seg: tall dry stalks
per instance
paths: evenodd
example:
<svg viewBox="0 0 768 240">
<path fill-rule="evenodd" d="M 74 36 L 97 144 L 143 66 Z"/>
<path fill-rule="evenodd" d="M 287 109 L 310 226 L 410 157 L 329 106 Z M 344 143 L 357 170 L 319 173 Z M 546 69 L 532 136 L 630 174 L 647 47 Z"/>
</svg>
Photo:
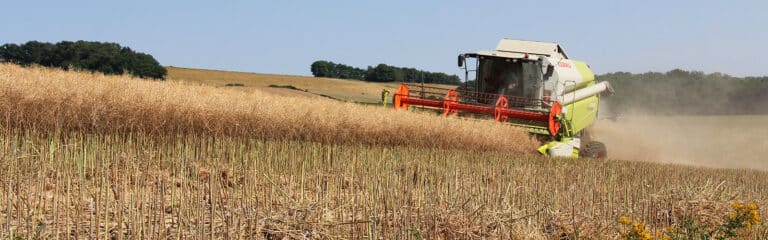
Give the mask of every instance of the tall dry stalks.
<svg viewBox="0 0 768 240">
<path fill-rule="evenodd" d="M 0 126 L 7 129 L 105 134 L 146 134 L 159 137 L 194 136 L 231 136 L 255 139 L 312 141 L 321 143 L 396 146 L 436 147 L 449 149 L 498 150 L 522 153 L 534 151 L 536 144 L 523 130 L 486 121 L 474 121 L 455 119 L 370 107 L 324 99 L 309 99 L 268 95 L 258 91 L 247 92 L 202 86 L 190 86 L 177 83 L 148 81 L 124 76 L 110 76 L 81 72 L 69 72 L 38 67 L 24 68 L 9 64 L 1 64 L 0 70 Z"/>
</svg>

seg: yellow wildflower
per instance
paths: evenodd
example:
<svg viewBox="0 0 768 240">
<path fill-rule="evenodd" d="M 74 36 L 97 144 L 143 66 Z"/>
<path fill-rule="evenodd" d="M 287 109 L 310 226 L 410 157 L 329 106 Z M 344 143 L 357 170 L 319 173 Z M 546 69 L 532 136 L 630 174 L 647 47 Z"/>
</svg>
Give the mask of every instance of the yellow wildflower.
<svg viewBox="0 0 768 240">
<path fill-rule="evenodd" d="M 660 230 L 657 230 L 656 233 L 656 239 L 661 240 L 669 240 L 671 239 L 669 235 L 664 232 Z"/>
<path fill-rule="evenodd" d="M 618 220 L 618 222 L 623 224 L 626 225 L 630 225 L 632 221 L 627 217 L 625 216 L 621 216 Z"/>
<path fill-rule="evenodd" d="M 622 216 L 616 221 L 630 228 L 625 231 L 621 231 L 620 234 L 621 238 L 625 239 L 629 239 L 650 240 L 654 238 L 646 229 L 645 224 L 639 221 L 632 221 L 629 217 Z"/>
<path fill-rule="evenodd" d="M 746 228 L 750 228 L 751 226 L 759 224 L 761 220 L 761 217 L 758 210 L 758 206 L 754 203 L 744 204 L 737 202 L 732 202 L 733 211 L 730 215 L 730 220 L 736 222 L 743 223 Z"/>
</svg>

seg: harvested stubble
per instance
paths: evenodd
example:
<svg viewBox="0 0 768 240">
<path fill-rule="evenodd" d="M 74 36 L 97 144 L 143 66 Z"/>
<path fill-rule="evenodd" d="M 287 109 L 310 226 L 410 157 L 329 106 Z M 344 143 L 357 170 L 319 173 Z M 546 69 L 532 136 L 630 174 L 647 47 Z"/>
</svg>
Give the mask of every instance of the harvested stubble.
<svg viewBox="0 0 768 240">
<path fill-rule="evenodd" d="M 80 72 L 71 72 L 37 67 L 23 68 L 8 64 L 0 64 L 0 109 L 3 127 L 18 129 L 33 129 L 39 132 L 54 131 L 103 134 L 132 134 L 139 133 L 157 137 L 180 136 L 231 136 L 253 139 L 313 141 L 312 142 L 393 146 L 436 147 L 448 149 L 495 150 L 523 153 L 532 153 L 537 143 L 523 130 L 486 121 L 470 121 L 370 107 L 324 99 L 310 99 L 272 96 L 255 91 L 247 92 L 201 86 L 190 86 L 177 83 L 145 81 L 123 76 L 109 76 Z"/>
<path fill-rule="evenodd" d="M 29 132 L 1 136 L 0 172 L 0 226 L 4 226 L 0 237 L 21 236 L 25 238 L 174 238 L 276 239 L 289 238 L 344 238 L 403 239 L 418 235 L 431 239 L 497 238 L 506 239 L 547 239 L 578 235 L 598 239 L 615 238 L 618 233 L 615 219 L 623 215 L 646 222 L 654 229 L 660 229 L 689 215 L 711 222 L 721 221 L 732 200 L 753 201 L 764 207 L 768 200 L 768 173 L 744 170 L 719 170 L 617 161 L 571 160 L 551 160 L 498 152 L 478 152 L 419 148 L 334 145 L 306 142 L 268 141 L 245 142 L 234 138 L 198 138 L 178 139 L 174 142 L 158 142 L 152 137 L 136 136 L 131 139 L 112 135 L 53 137 Z M 741 233 L 749 239 L 768 233 L 764 224 Z"/>
</svg>

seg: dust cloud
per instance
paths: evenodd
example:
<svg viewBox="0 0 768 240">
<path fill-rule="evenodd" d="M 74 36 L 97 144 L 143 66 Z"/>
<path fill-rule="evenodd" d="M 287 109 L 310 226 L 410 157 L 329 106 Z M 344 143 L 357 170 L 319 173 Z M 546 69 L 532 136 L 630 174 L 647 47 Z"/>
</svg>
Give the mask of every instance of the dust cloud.
<svg viewBox="0 0 768 240">
<path fill-rule="evenodd" d="M 768 129 L 766 125 L 768 121 L 768 115 L 754 115 L 688 116 L 650 116 L 649 115 L 627 115 L 614 119 L 601 119 L 590 129 L 593 139 L 605 143 L 608 150 L 609 158 L 614 159 L 680 164 L 720 168 L 745 168 L 763 170 L 768 170 Z"/>
</svg>

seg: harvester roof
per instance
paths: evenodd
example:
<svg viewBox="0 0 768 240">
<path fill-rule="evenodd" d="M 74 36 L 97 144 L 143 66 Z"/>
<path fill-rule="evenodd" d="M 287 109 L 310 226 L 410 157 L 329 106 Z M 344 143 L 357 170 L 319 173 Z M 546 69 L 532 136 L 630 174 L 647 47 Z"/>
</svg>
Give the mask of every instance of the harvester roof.
<svg viewBox="0 0 768 240">
<path fill-rule="evenodd" d="M 481 51 L 477 53 L 481 55 L 511 58 L 520 58 L 527 54 L 535 56 L 544 56 L 554 58 L 568 59 L 567 55 L 558 43 L 548 42 L 531 41 L 512 39 L 507 39 L 505 38 L 500 41 L 495 51 Z"/>
</svg>

